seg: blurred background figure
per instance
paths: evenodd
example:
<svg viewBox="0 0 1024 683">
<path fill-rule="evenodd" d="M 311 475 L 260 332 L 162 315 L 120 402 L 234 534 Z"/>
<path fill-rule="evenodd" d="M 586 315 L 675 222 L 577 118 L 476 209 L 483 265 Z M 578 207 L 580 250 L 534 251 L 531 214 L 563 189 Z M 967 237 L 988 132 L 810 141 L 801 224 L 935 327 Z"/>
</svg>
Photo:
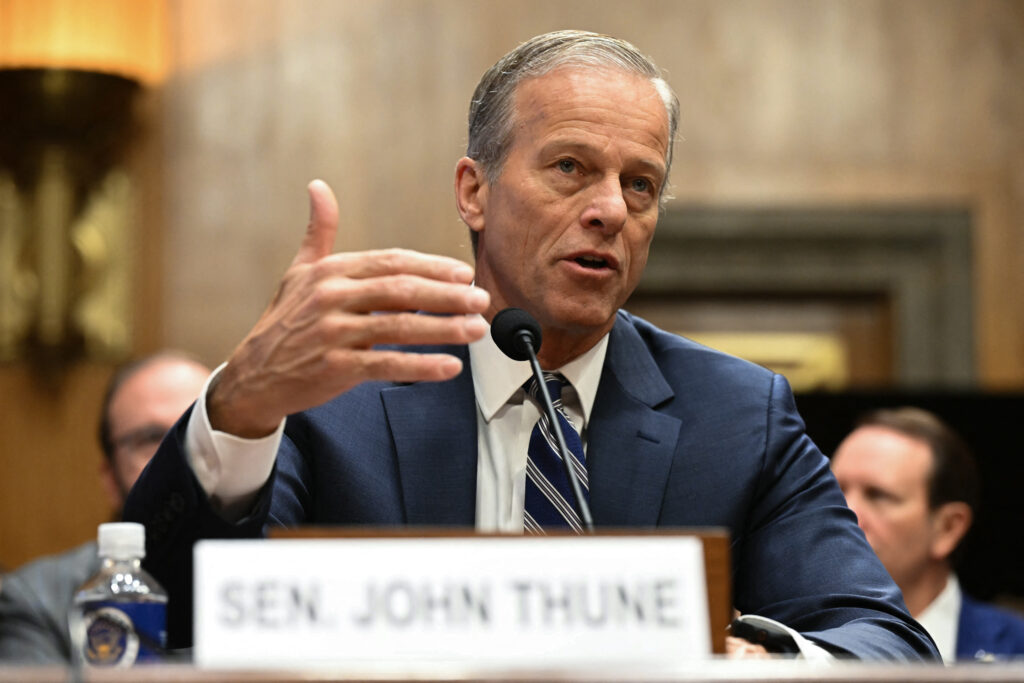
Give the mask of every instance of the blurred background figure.
<svg viewBox="0 0 1024 683">
<path fill-rule="evenodd" d="M 164 351 L 128 364 L 113 374 L 105 394 L 100 417 L 99 438 L 105 456 L 99 468 L 100 479 L 110 498 L 112 514 L 119 520 L 125 496 L 156 450 L 163 436 L 199 394 L 210 372 L 209 368 L 186 354 L 174 351 Z M 45 664 L 70 664 L 70 640 L 66 618 L 74 591 L 99 568 L 97 548 L 93 541 L 58 555 L 39 559 L 0 579 L 0 663 Z"/>
<path fill-rule="evenodd" d="M 931 633 L 946 663 L 959 659 L 983 659 L 1024 655 L 1024 618 L 976 601 L 962 592 L 954 570 L 963 540 L 971 526 L 979 497 L 979 478 L 971 452 L 961 438 L 931 412 L 909 407 L 876 411 L 866 415 L 838 447 L 832 459 L 832 469 L 870 544 L 903 592 L 909 612 Z"/>
</svg>

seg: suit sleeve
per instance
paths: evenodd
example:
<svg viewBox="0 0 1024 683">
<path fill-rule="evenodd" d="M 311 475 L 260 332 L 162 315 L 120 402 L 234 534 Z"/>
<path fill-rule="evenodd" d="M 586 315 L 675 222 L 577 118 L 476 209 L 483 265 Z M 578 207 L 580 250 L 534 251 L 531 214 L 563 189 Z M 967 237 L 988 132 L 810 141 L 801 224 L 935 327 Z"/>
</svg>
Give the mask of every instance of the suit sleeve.
<svg viewBox="0 0 1024 683">
<path fill-rule="evenodd" d="M 66 608 L 59 610 L 51 609 L 43 602 L 44 596 L 40 596 L 17 573 L 4 576 L 0 585 L 0 664 L 41 665 L 68 665 L 70 657 L 66 618 Z M 57 596 L 51 596 L 50 600 L 55 600 Z"/>
<path fill-rule="evenodd" d="M 262 536 L 269 512 L 274 473 L 258 494 L 252 513 L 236 523 L 225 521 L 215 510 L 189 464 L 185 447 L 186 430 L 191 408 L 170 431 L 128 495 L 123 515 L 125 520 L 141 523 L 146 527 L 146 557 L 142 564 L 168 592 L 168 646 L 174 649 L 191 645 L 193 572 L 192 553 L 194 544 L 201 539 L 256 538 Z"/>
<path fill-rule="evenodd" d="M 735 604 L 740 611 L 768 616 L 792 628 L 833 653 L 872 659 L 918 660 L 938 658 L 930 636 L 908 615 L 900 592 L 868 544 L 831 473 L 828 462 L 806 434 L 785 378 L 774 376 L 766 419 L 767 425 L 761 475 L 745 530 L 734 544 Z"/>
<path fill-rule="evenodd" d="M 71 648 L 68 624 L 68 614 L 77 588 L 97 570 L 98 563 L 96 544 L 88 543 L 58 555 L 41 558 L 26 565 L 0 579 L 0 664 L 11 663 L 26 665 L 66 665 L 70 662 Z"/>
</svg>

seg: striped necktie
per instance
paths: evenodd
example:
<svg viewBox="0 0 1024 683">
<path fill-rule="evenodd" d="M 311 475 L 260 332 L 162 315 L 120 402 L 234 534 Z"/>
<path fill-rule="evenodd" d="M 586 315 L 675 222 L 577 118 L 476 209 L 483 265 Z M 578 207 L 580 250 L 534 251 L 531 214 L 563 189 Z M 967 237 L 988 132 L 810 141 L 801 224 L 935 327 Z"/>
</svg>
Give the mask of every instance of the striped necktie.
<svg viewBox="0 0 1024 683">
<path fill-rule="evenodd" d="M 546 530 L 572 530 L 581 534 L 582 527 L 574 495 L 559 452 L 557 439 L 551 431 L 550 423 L 545 410 L 532 432 L 528 450 L 524 512 L 524 531 L 533 534 L 544 534 Z M 582 444 L 579 434 L 568 419 L 562 406 L 561 393 L 566 381 L 562 375 L 555 373 L 545 373 L 544 378 L 567 445 L 572 457 L 572 464 L 579 479 L 584 496 L 588 496 L 588 478 Z M 535 377 L 527 382 L 527 392 L 542 405 L 538 397 L 538 384 Z"/>
</svg>

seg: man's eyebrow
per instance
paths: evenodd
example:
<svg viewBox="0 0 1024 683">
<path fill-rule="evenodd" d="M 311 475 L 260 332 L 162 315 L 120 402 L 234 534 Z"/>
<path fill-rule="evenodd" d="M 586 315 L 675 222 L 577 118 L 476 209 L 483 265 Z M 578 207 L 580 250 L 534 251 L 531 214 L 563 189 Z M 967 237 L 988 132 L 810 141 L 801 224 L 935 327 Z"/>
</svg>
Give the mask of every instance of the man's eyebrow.
<svg viewBox="0 0 1024 683">
<path fill-rule="evenodd" d="M 114 437 L 112 440 L 116 446 L 132 440 L 153 438 L 164 435 L 170 428 L 169 426 L 155 422 L 148 422 L 126 431 L 118 436 Z"/>
<path fill-rule="evenodd" d="M 553 139 L 540 148 L 540 156 L 545 157 L 564 152 L 589 153 L 599 153 L 600 149 L 596 146 L 586 142 L 567 139 Z M 647 172 L 655 175 L 660 178 L 664 178 L 666 171 L 665 160 L 654 161 L 647 158 L 630 158 L 630 164 L 638 166 Z"/>
<path fill-rule="evenodd" d="M 655 162 L 648 159 L 641 158 L 633 160 L 635 164 L 646 172 L 654 175 L 660 179 L 664 179 L 666 172 L 666 167 L 663 161 Z"/>
</svg>

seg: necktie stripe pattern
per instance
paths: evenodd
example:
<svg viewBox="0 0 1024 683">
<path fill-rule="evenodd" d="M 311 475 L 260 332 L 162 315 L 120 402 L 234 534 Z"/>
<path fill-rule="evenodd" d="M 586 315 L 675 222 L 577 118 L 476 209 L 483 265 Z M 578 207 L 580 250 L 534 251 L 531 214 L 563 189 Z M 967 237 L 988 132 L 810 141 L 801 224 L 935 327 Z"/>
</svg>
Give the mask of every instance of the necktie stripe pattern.
<svg viewBox="0 0 1024 683">
<path fill-rule="evenodd" d="M 556 395 L 548 389 L 552 397 L 552 403 L 560 418 L 560 422 L 567 445 L 574 456 L 571 461 L 576 474 L 584 488 L 588 490 L 588 473 L 585 465 L 575 453 L 582 452 L 582 443 L 576 431 L 563 408 L 560 396 L 556 399 Z M 543 414 L 537 425 L 547 444 L 561 463 L 562 461 L 557 439 L 550 427 L 550 422 L 547 415 Z M 579 443 L 578 451 L 574 446 L 574 440 Z M 531 385 L 536 392 L 536 382 L 534 381 Z"/>
<path fill-rule="evenodd" d="M 562 526 L 566 523 L 577 532 L 581 532 L 581 525 L 577 511 L 568 501 L 567 497 L 554 486 L 532 461 L 527 462 L 527 477 L 529 482 L 536 486 L 540 494 L 544 496 L 545 501 L 551 505 L 565 521 L 557 520 Z"/>
<path fill-rule="evenodd" d="M 527 533 L 542 534 L 548 529 L 571 529 L 577 533 L 582 533 L 582 527 L 571 486 L 559 451 L 557 439 L 551 429 L 546 412 L 543 412 L 532 432 L 528 452 L 524 514 L 524 529 Z M 562 408 L 561 392 L 566 380 L 558 373 L 545 373 L 544 378 L 568 448 L 572 457 L 571 463 L 580 481 L 584 496 L 588 496 L 588 480 L 581 438 Z M 527 390 L 536 400 L 539 388 L 535 378 L 528 382 Z"/>
</svg>

